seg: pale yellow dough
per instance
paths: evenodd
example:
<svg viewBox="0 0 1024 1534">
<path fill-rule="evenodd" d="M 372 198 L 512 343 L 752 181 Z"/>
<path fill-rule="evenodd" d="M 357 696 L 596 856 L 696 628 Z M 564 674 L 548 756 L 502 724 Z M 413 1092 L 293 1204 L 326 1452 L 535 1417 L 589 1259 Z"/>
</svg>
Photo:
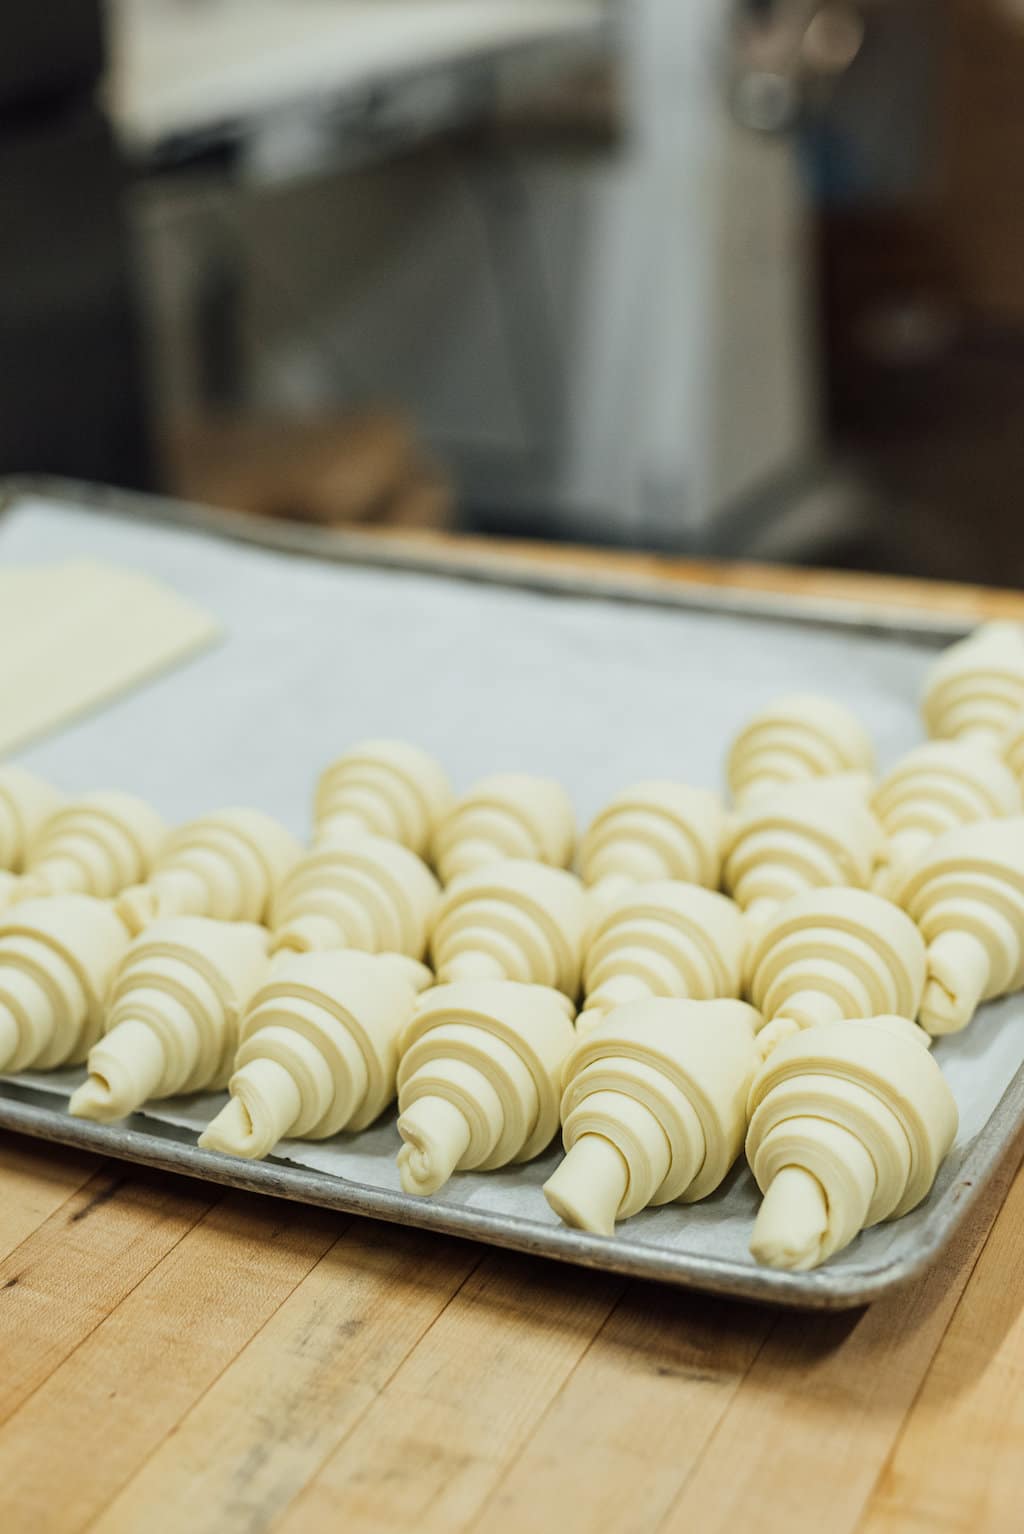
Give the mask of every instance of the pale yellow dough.
<svg viewBox="0 0 1024 1534">
<path fill-rule="evenodd" d="M 510 858 L 532 860 L 558 867 L 566 867 L 572 859 L 575 843 L 575 824 L 572 805 L 563 787 L 553 779 L 503 772 L 486 777 L 460 798 L 436 827 L 432 843 L 432 859 L 444 884 L 460 875 Z"/>
<path fill-rule="evenodd" d="M 56 789 L 19 766 L 0 764 L 0 870 L 19 874 L 29 861 L 40 836 L 48 822 L 64 803 L 64 796 Z"/>
<path fill-rule="evenodd" d="M 723 841 L 722 885 L 756 923 L 765 920 L 783 901 L 811 888 L 839 886 L 868 887 L 885 846 L 882 830 L 866 803 L 864 780 L 854 774 L 789 785 L 761 798 L 727 818 Z"/>
<path fill-rule="evenodd" d="M 439 981 L 505 979 L 553 987 L 575 1000 L 579 985 L 586 914 L 585 895 L 577 877 L 565 871 L 529 861 L 509 860 L 457 877 L 447 888 L 440 903 L 431 940 L 432 962 Z"/>
<path fill-rule="evenodd" d="M 920 1023 L 932 1036 L 956 1032 L 968 1025 L 980 1002 L 1024 987 L 1024 817 L 1019 816 L 997 821 L 979 822 L 955 829 L 938 838 L 901 876 L 892 894 L 918 924 L 928 946 L 928 978 L 919 1014 Z"/>
<path fill-rule="evenodd" d="M 63 804 L 46 822 L 31 851 L 24 874 L 15 893 L 19 900 L 63 893 L 81 893 L 109 899 L 148 875 L 167 840 L 167 829 L 161 817 L 147 803 L 131 795 L 118 792 L 94 792 Z"/>
<path fill-rule="evenodd" d="M 935 1060 L 922 1046 L 920 1030 L 899 1016 L 823 1023 L 781 1043 L 754 1080 L 748 1106 L 747 1158 L 764 1198 L 752 1235 L 751 1250 L 758 1263 L 799 1272 L 816 1266 L 847 1245 L 863 1228 L 906 1214 L 926 1197 L 957 1133 L 958 1117 L 955 1100 Z"/>
<path fill-rule="evenodd" d="M 741 910 L 727 897 L 698 886 L 674 881 L 655 881 L 624 891 L 608 902 L 587 940 L 583 971 L 584 1006 L 577 1020 L 577 1033 L 590 1028 L 616 1006 L 648 996 L 702 1000 L 740 996 L 746 929 Z"/>
<path fill-rule="evenodd" d="M 31 1068 L 48 1069 L 83 1060 L 101 1030 L 110 983 L 128 944 L 128 935 L 108 902 L 83 895 L 71 894 L 23 902 L 0 917 L 0 1072 L 9 1073 Z"/>
<path fill-rule="evenodd" d="M 745 1104 L 760 1059 L 754 1037 L 759 1018 L 751 1006 L 736 1000 L 691 1001 L 658 998 L 629 1003 L 617 1009 L 580 1039 L 565 1065 L 561 1114 L 566 1155 L 543 1189 L 550 1205 L 567 1224 L 596 1234 L 613 1236 L 616 1223 L 651 1205 L 698 1201 L 716 1189 L 739 1155 L 746 1125 Z"/>
<path fill-rule="evenodd" d="M 228 1084 L 230 1100 L 199 1138 L 200 1147 L 251 1159 L 268 1156 L 282 1138 L 320 1140 L 346 1130 L 355 1132 L 371 1124 L 395 1096 L 400 1034 L 413 1013 L 417 992 L 430 983 L 430 971 L 404 956 L 335 951 L 326 953 L 282 954 L 273 961 L 270 978 L 254 996 L 242 1020 L 234 1071 Z"/>
<path fill-rule="evenodd" d="M 265 923 L 277 888 L 297 862 L 302 850 L 295 838 L 277 821 L 257 810 L 231 807 L 188 823 L 171 834 L 146 883 L 123 891 L 117 902 L 118 913 L 134 934 L 160 918 L 182 915 L 205 915 L 219 920 Z"/>
<path fill-rule="evenodd" d="M 546 1148 L 557 1131 L 560 1073 L 574 1039 L 571 1002 L 556 990 L 513 982 L 481 980 L 436 986 L 422 997 L 402 1039 L 398 1077 L 399 1117 L 397 1126 L 404 1142 L 397 1161 L 404 1191 L 423 1196 L 438 1191 L 456 1170 L 488 1170 L 531 1159 Z"/>
<path fill-rule="evenodd" d="M 998 752 L 1007 729 L 1017 714 L 1024 712 L 1024 625 L 996 621 L 979 627 L 972 635 L 947 649 L 932 667 L 928 677 L 922 705 L 927 732 L 932 737 L 966 739 Z"/>
<path fill-rule="evenodd" d="M 578 859 L 579 872 L 586 885 L 595 887 L 598 911 L 603 900 L 635 883 L 671 879 L 717 889 L 720 876 L 720 849 L 723 813 L 720 797 L 713 792 L 670 781 L 650 779 L 618 793 L 597 815 L 581 838 Z"/>
<path fill-rule="evenodd" d="M 927 978 L 925 942 L 914 923 L 903 911 L 876 893 L 849 889 L 821 889 L 795 897 L 780 908 L 759 935 L 749 956 L 750 996 L 765 1020 L 757 1042 L 765 1055 L 786 1036 L 823 1022 L 893 1013 L 916 1018 Z"/>
<path fill-rule="evenodd" d="M 207 647 L 219 636 L 219 628 L 208 615 L 158 581 L 134 571 L 84 560 L 64 565 L 4 572 L 0 619 L 8 639 L 5 654 L 17 649 L 17 663 L 0 673 L 0 754 L 8 753 L 32 739 L 109 700 Z"/>
<path fill-rule="evenodd" d="M 425 751 L 404 741 L 377 739 L 360 742 L 329 765 L 318 778 L 314 802 L 315 841 L 345 841 L 363 831 L 396 841 L 425 856 L 435 827 L 448 810 L 454 797 L 447 775 L 439 763 Z"/>
<path fill-rule="evenodd" d="M 69 1108 L 73 1115 L 105 1122 L 124 1117 L 152 1099 L 224 1086 L 237 1045 L 239 1017 L 255 989 L 267 977 L 267 930 L 251 924 L 218 922 L 204 917 L 176 917 L 154 923 L 130 945 L 115 975 L 101 1039 L 89 1051 L 87 1080 L 71 1097 Z"/>
<path fill-rule="evenodd" d="M 732 741 L 726 764 L 726 777 L 732 801 L 741 807 L 788 784 L 850 772 L 872 775 L 875 763 L 873 745 L 862 725 L 846 708 L 825 696 L 798 694 L 780 698 L 753 716 Z"/>
<path fill-rule="evenodd" d="M 334 948 L 351 948 L 368 952 L 393 951 L 418 960 L 423 956 L 441 892 L 433 874 L 418 856 L 402 844 L 365 833 L 345 843 L 319 845 L 300 859 L 274 898 L 270 916 L 274 950 L 310 951 Z"/>
<path fill-rule="evenodd" d="M 886 834 L 885 861 L 875 874 L 875 886 L 883 892 L 892 887 L 894 873 L 920 855 L 937 837 L 961 824 L 1019 814 L 1022 808 L 1021 788 L 1012 771 L 997 756 L 969 740 L 931 741 L 912 750 L 883 777 L 873 795 L 872 806 Z"/>
</svg>

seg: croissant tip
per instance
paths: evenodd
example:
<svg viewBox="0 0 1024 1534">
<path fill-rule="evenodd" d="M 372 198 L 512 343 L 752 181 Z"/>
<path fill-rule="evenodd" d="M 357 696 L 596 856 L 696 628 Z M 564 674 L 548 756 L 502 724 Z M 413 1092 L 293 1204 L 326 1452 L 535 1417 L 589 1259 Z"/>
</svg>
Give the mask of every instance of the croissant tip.
<svg viewBox="0 0 1024 1534">
<path fill-rule="evenodd" d="M 137 1105 L 123 1102 L 105 1077 L 98 1073 L 92 1072 L 87 1079 L 72 1095 L 69 1101 L 68 1110 L 73 1116 L 104 1123 L 118 1120 L 133 1112 Z"/>
<path fill-rule="evenodd" d="M 962 998 L 958 998 L 933 978 L 926 985 L 917 1019 L 922 1029 L 931 1037 L 946 1035 L 962 1031 L 970 1021 L 974 1010 L 967 1007 Z"/>
<path fill-rule="evenodd" d="M 462 1160 L 472 1141 L 470 1125 L 457 1102 L 432 1091 L 408 1103 L 399 1116 L 397 1127 L 404 1143 L 398 1154 L 397 1163 L 403 1190 L 412 1195 L 429 1196 L 446 1184 Z"/>
<path fill-rule="evenodd" d="M 258 1158 L 261 1154 L 252 1118 L 239 1096 L 232 1096 L 229 1101 L 210 1123 L 197 1139 L 200 1148 L 247 1159 Z"/>
<path fill-rule="evenodd" d="M 814 1268 L 820 1261 L 818 1243 L 806 1248 L 795 1246 L 785 1241 L 776 1241 L 769 1239 L 760 1239 L 751 1238 L 749 1246 L 750 1252 L 759 1265 L 782 1271 L 799 1272 Z"/>
<path fill-rule="evenodd" d="M 630 1181 L 629 1168 L 620 1150 L 601 1133 L 583 1133 L 568 1150 L 565 1157 L 543 1187 L 544 1196 L 555 1214 L 568 1226 L 605 1237 L 614 1237 L 617 1218 Z"/>
<path fill-rule="evenodd" d="M 829 1231 L 829 1209 L 825 1191 L 817 1178 L 803 1167 L 792 1164 L 780 1169 L 767 1188 L 749 1244 L 749 1250 L 759 1264 L 789 1271 L 805 1271 L 816 1266 L 823 1260 L 825 1240 Z"/>
</svg>

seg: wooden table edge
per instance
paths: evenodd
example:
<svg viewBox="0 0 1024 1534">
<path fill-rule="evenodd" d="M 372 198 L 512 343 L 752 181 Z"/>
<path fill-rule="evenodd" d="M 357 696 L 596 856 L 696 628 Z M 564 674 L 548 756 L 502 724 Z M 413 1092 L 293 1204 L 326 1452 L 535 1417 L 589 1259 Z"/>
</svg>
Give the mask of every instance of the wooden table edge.
<svg viewBox="0 0 1024 1534">
<path fill-rule="evenodd" d="M 667 584 L 721 592 L 729 590 L 802 599 L 942 615 L 965 621 L 1024 620 L 1024 593 L 1011 589 L 870 572 L 735 560 L 687 557 L 646 551 L 455 532 L 418 532 L 360 527 L 355 536 L 367 545 L 376 543 L 392 557 L 427 558 L 475 568 L 492 576 L 523 567 L 558 576 L 587 576 L 613 579 L 625 577 L 655 586 Z"/>
</svg>

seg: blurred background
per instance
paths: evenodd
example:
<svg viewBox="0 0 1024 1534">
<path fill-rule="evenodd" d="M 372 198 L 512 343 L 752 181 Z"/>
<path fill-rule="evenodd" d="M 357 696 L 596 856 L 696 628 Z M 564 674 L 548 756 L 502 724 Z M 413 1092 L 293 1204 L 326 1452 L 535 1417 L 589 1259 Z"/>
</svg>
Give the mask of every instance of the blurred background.
<svg viewBox="0 0 1024 1534">
<path fill-rule="evenodd" d="M 1024 0 L 107 0 L 4 0 L 0 73 L 0 473 L 42 472 L 145 488 L 266 515 L 365 527 L 438 528 L 874 569 L 1017 585 L 1024 575 Z"/>
</svg>

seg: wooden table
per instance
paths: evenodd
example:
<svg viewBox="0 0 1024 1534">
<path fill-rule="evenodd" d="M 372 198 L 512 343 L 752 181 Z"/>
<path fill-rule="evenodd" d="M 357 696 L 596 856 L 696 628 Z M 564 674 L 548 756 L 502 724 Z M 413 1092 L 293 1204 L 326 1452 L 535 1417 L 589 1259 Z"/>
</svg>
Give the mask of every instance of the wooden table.
<svg viewBox="0 0 1024 1534">
<path fill-rule="evenodd" d="M 0 1528 L 4 1533 L 223 1534 L 481 1530 L 491 1534 L 747 1534 L 912 1534 L 1024 1529 L 1024 1181 L 1010 1165 L 955 1249 L 919 1285 L 866 1311 L 814 1317 L 734 1304 L 235 1193 L 8 1136 L 0 1138 Z M 1020 596 L 845 577 L 518 549 L 518 555 L 557 564 L 883 601 L 971 616 L 1024 614 Z"/>
</svg>

